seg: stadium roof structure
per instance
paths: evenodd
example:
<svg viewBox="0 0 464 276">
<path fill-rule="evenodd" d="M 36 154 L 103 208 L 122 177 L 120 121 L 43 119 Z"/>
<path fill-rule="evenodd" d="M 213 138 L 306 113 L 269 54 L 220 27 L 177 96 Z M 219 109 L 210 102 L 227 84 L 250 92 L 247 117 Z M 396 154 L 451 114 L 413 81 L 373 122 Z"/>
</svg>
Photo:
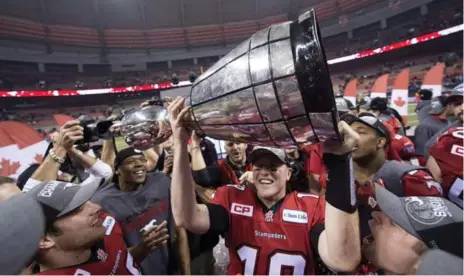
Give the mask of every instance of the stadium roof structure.
<svg viewBox="0 0 464 276">
<path fill-rule="evenodd" d="M 98 28 L 133 29 L 177 28 L 177 27 L 217 24 L 253 20 L 259 20 L 265 18 L 283 15 L 290 19 L 294 19 L 305 10 L 314 7 L 318 13 L 334 17 L 340 14 L 346 14 L 367 5 L 371 5 L 381 2 L 381 0 L 252 0 L 77 0 L 2 0 L 0 4 L 0 16 L 9 16 L 52 25 L 70 25 L 79 27 Z"/>
</svg>

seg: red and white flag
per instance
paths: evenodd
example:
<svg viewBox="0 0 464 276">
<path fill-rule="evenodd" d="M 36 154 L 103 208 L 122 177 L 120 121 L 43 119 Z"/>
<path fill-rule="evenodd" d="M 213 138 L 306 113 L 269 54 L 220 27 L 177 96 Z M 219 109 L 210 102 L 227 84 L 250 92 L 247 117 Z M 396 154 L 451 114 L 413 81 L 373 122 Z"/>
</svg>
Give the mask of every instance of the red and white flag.
<svg viewBox="0 0 464 276">
<path fill-rule="evenodd" d="M 356 106 L 356 102 L 357 84 L 357 79 L 352 79 L 346 86 L 344 92 L 344 98 L 350 101 L 353 105 L 354 106 Z"/>
<path fill-rule="evenodd" d="M 385 74 L 377 78 L 373 85 L 371 92 L 371 99 L 378 97 L 383 98 L 387 98 L 387 84 L 389 76 L 389 74 Z"/>
<path fill-rule="evenodd" d="M 391 107 L 397 110 L 399 114 L 403 117 L 403 121 L 407 124 L 408 112 L 408 97 L 409 75 L 409 69 L 404 69 L 396 78 L 393 86 L 391 98 Z"/>
<path fill-rule="evenodd" d="M 0 175 L 16 177 L 20 174 L 32 164 L 41 162 L 44 154 L 47 148 L 48 144 L 40 134 L 33 128 L 24 123 L 12 121 L 0 121 Z"/>
<path fill-rule="evenodd" d="M 441 95 L 442 91 L 442 85 L 444 74 L 445 64 L 443 63 L 438 63 L 438 64 L 434 66 L 425 74 L 422 86 L 420 87 L 423 89 L 428 89 L 432 91 L 433 93 L 433 97 L 436 97 Z"/>
<path fill-rule="evenodd" d="M 53 114 L 53 116 L 56 122 L 59 127 L 63 126 L 66 122 L 70 121 L 75 120 L 73 117 L 63 114 Z"/>
</svg>

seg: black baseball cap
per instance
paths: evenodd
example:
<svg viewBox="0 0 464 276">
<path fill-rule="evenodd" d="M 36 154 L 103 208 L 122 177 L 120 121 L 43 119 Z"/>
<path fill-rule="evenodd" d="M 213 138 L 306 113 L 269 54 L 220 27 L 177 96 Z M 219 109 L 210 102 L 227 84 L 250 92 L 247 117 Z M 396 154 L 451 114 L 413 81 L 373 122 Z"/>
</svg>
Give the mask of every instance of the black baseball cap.
<svg viewBox="0 0 464 276">
<path fill-rule="evenodd" d="M 386 189 L 375 183 L 375 197 L 380 209 L 392 220 L 405 231 L 423 241 L 429 248 L 442 250 L 462 258 L 463 256 L 463 210 L 453 203 L 444 198 L 438 197 L 421 197 L 417 196 L 405 197 L 398 197 Z"/>
<path fill-rule="evenodd" d="M 350 125 L 355 122 L 359 122 L 373 129 L 380 135 L 386 138 L 387 145 L 390 141 L 390 137 L 388 129 L 376 116 L 370 113 L 362 113 L 358 115 L 360 116 L 344 116 L 343 119 L 345 121 Z"/>
<path fill-rule="evenodd" d="M 262 147 L 258 146 L 260 147 L 255 147 L 248 158 L 250 163 L 252 163 L 252 164 L 262 157 L 272 155 L 276 157 L 283 163 L 289 165 L 289 162 L 286 156 L 286 154 L 284 150 L 279 148 L 267 147 Z"/>
<path fill-rule="evenodd" d="M 385 98 L 378 97 L 374 98 L 359 107 L 367 110 L 382 111 L 386 111 L 388 107 L 388 99 L 386 98 Z"/>
<path fill-rule="evenodd" d="M 103 178 L 89 177 L 87 180 L 79 184 L 59 181 L 45 181 L 36 186 L 26 193 L 26 195 L 33 198 L 42 205 L 42 207 L 46 219 L 49 223 L 77 209 L 88 201 L 95 193 L 104 180 Z"/>
<path fill-rule="evenodd" d="M 421 89 L 418 93 L 421 100 L 431 100 L 433 96 L 433 92 L 431 90 L 427 89 Z"/>
<path fill-rule="evenodd" d="M 137 155 L 142 155 L 143 157 L 143 152 L 139 150 L 137 150 L 131 147 L 128 147 L 122 150 L 117 153 L 114 162 L 114 166 L 115 170 L 128 158 Z"/>
</svg>

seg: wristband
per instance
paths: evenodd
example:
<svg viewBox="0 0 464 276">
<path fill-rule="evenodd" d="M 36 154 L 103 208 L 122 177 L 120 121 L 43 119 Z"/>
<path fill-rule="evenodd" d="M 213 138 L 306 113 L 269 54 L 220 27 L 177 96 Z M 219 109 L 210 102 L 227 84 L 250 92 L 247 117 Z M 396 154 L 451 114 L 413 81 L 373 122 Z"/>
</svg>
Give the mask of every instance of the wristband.
<svg viewBox="0 0 464 276">
<path fill-rule="evenodd" d="M 64 164 L 65 163 L 65 159 L 56 155 L 55 151 L 52 149 L 50 149 L 49 154 L 52 159 L 57 162 L 61 164 Z"/>
<path fill-rule="evenodd" d="M 354 213 L 356 210 L 356 192 L 353 172 L 353 168 L 351 154 L 337 155 L 328 153 L 324 153 L 323 159 L 328 171 L 328 181 L 326 191 L 326 199 L 327 203 L 340 210 L 347 213 Z"/>
</svg>

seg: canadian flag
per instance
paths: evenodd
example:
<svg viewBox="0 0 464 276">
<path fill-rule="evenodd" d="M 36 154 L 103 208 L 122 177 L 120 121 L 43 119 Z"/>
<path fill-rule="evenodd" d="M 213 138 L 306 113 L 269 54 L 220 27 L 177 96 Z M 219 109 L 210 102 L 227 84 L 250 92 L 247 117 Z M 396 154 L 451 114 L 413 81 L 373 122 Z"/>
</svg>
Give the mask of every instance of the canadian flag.
<svg viewBox="0 0 464 276">
<path fill-rule="evenodd" d="M 387 98 L 387 84 L 389 76 L 389 74 L 384 74 L 377 78 L 373 85 L 371 92 L 371 99 L 378 97 L 383 98 Z"/>
<path fill-rule="evenodd" d="M 438 64 L 434 66 L 428 71 L 424 77 L 423 83 L 421 88 L 424 89 L 428 89 L 432 91 L 433 93 L 433 97 L 436 97 L 441 95 L 442 89 L 442 85 L 444 74 L 445 64 L 443 63 L 438 63 Z"/>
<path fill-rule="evenodd" d="M 47 148 L 48 144 L 40 134 L 33 128 L 24 123 L 13 121 L 0 121 L 0 175 L 14 177 L 18 176 L 32 164 L 41 162 L 44 154 Z"/>
<path fill-rule="evenodd" d="M 409 74 L 409 69 L 404 69 L 396 78 L 394 84 L 391 97 L 391 107 L 397 110 L 399 114 L 403 117 L 404 122 L 407 123 L 408 113 L 408 96 Z"/>
<path fill-rule="evenodd" d="M 344 92 L 344 98 L 350 101 L 353 105 L 354 106 L 356 106 L 356 102 L 357 84 L 357 79 L 352 79 L 346 86 Z"/>
</svg>

